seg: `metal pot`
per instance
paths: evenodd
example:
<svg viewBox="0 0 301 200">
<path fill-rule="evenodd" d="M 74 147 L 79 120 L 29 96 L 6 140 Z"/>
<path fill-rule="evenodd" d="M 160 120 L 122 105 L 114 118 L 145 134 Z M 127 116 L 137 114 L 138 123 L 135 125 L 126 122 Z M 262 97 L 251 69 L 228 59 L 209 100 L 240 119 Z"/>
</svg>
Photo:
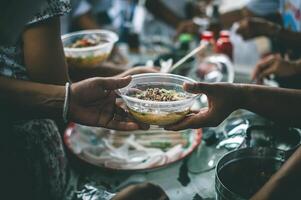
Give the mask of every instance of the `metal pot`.
<svg viewBox="0 0 301 200">
<path fill-rule="evenodd" d="M 232 151 L 221 158 L 218 163 L 216 168 L 215 177 L 216 199 L 219 200 L 247 200 L 259 190 L 278 169 L 279 169 L 286 159 L 285 152 L 280 150 L 265 148 L 245 148 Z"/>
<path fill-rule="evenodd" d="M 285 151 L 286 153 L 286 158 L 287 158 L 300 146 L 301 142 L 301 133 L 299 129 L 293 128 L 280 127 L 270 126 L 265 126 L 258 125 L 254 126 L 250 126 L 247 130 L 246 133 L 246 137 L 243 143 L 242 148 L 247 147 L 263 147 L 275 149 Z"/>
</svg>

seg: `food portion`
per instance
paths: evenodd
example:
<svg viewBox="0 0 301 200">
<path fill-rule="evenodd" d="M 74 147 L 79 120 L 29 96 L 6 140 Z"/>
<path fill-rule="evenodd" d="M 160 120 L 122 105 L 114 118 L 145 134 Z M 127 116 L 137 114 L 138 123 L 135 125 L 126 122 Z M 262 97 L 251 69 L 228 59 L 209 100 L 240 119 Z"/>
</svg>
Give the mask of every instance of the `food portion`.
<svg viewBox="0 0 301 200">
<path fill-rule="evenodd" d="M 156 106 L 156 102 L 174 102 L 186 99 L 187 95 L 183 92 L 179 92 L 174 89 L 167 89 L 154 87 L 152 88 L 148 88 L 141 90 L 136 90 L 134 94 L 129 96 L 134 97 L 140 100 L 153 101 L 154 105 L 148 107 L 146 106 L 142 108 L 140 107 L 135 107 L 129 108 L 130 113 L 138 120 L 145 123 L 149 124 L 158 125 L 166 125 L 175 123 L 180 120 L 184 118 L 187 113 L 189 113 L 189 107 L 184 109 L 177 107 L 170 107 L 172 109 L 166 110 L 171 104 L 164 106 L 166 109 L 162 108 L 160 109 Z"/>
<path fill-rule="evenodd" d="M 72 66 L 79 67 L 94 67 L 105 61 L 109 56 L 113 47 L 114 43 L 106 33 L 86 33 L 88 34 L 82 33 L 84 34 L 80 34 L 64 38 L 63 41 L 66 59 L 69 66 L 74 67 Z"/>
<path fill-rule="evenodd" d="M 185 117 L 189 112 L 189 109 L 186 110 L 181 112 L 174 112 L 168 113 L 160 112 L 162 113 L 155 112 L 150 110 L 149 112 L 140 112 L 130 108 L 129 110 L 132 115 L 138 120 L 144 123 L 155 125 L 165 126 L 166 125 L 173 124 L 179 121 Z"/>
<path fill-rule="evenodd" d="M 154 125 L 164 126 L 176 123 L 184 118 L 190 111 L 190 109 L 196 101 L 199 95 L 186 92 L 183 87 L 184 82 L 195 83 L 195 81 L 187 77 L 165 73 L 144 73 L 146 74 L 133 75 L 131 83 L 127 86 L 118 90 L 118 92 L 124 101 L 132 116 L 139 121 L 147 124 Z"/>
<path fill-rule="evenodd" d="M 86 35 L 81 38 L 79 38 L 77 39 L 66 47 L 71 48 L 80 48 L 91 47 L 107 43 L 110 41 L 105 40 L 100 37 L 100 35 L 96 34 L 92 34 L 90 35 Z"/>
<path fill-rule="evenodd" d="M 185 99 L 185 94 L 183 93 L 177 92 L 174 90 L 169 90 L 162 88 L 147 88 L 147 89 L 143 91 L 138 92 L 133 96 L 135 97 L 142 100 L 155 101 L 167 102 L 168 101 L 176 101 Z"/>
<path fill-rule="evenodd" d="M 93 55 L 85 57 L 77 57 L 67 56 L 66 54 L 66 58 L 68 65 L 73 66 L 95 66 L 103 62 L 108 58 L 109 54 L 102 53 L 99 55 Z"/>
</svg>

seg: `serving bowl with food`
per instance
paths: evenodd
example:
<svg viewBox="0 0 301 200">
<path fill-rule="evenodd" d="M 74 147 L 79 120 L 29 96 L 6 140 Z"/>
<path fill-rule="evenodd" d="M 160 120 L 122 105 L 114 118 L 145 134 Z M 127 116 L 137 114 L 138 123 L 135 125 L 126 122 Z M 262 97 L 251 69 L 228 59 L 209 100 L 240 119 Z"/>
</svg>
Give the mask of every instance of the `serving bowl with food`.
<svg viewBox="0 0 301 200">
<path fill-rule="evenodd" d="M 106 60 L 109 56 L 115 43 L 118 41 L 118 36 L 113 32 L 105 30 L 86 30 L 84 31 L 80 31 L 67 34 L 63 35 L 62 40 L 65 54 L 68 64 L 72 66 L 95 66 L 101 63 Z"/>
<path fill-rule="evenodd" d="M 117 93 L 121 96 L 128 108 L 130 113 L 139 121 L 149 124 L 163 126 L 176 123 L 184 118 L 190 111 L 190 109 L 199 95 L 186 92 L 183 88 L 183 83 L 195 83 L 195 81 L 189 78 L 182 76 L 172 74 L 160 73 L 147 73 L 143 74 L 132 76 L 132 82 L 126 87 L 118 90 Z"/>
</svg>

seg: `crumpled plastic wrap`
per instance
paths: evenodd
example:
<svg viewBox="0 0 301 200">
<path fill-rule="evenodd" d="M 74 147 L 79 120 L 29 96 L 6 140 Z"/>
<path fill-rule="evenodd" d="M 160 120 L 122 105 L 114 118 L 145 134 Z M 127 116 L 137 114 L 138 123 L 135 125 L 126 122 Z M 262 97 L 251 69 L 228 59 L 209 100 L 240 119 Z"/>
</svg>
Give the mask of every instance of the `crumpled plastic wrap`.
<svg viewBox="0 0 301 200">
<path fill-rule="evenodd" d="M 109 192 L 102 188 L 97 188 L 93 186 L 86 184 L 83 188 L 82 190 L 76 192 L 74 197 L 73 200 L 110 200 L 116 195 L 114 194 Z"/>
</svg>

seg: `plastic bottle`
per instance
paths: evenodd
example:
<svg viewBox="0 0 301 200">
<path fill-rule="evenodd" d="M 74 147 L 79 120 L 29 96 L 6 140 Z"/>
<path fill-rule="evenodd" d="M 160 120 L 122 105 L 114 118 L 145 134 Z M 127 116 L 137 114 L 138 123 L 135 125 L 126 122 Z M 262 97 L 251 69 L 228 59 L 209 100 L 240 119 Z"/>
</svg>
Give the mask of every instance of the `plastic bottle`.
<svg viewBox="0 0 301 200">
<path fill-rule="evenodd" d="M 216 43 L 216 52 L 219 53 L 227 55 L 232 61 L 233 59 L 233 47 L 232 43 L 230 39 L 230 35 L 229 31 L 221 31 L 220 34 L 220 36 Z"/>
<path fill-rule="evenodd" d="M 207 43 L 207 46 L 205 50 L 197 54 L 197 58 L 199 61 L 200 62 L 206 57 L 211 55 L 215 53 L 215 41 L 213 32 L 209 31 L 205 31 L 201 34 L 201 38 L 200 45 Z"/>
</svg>

